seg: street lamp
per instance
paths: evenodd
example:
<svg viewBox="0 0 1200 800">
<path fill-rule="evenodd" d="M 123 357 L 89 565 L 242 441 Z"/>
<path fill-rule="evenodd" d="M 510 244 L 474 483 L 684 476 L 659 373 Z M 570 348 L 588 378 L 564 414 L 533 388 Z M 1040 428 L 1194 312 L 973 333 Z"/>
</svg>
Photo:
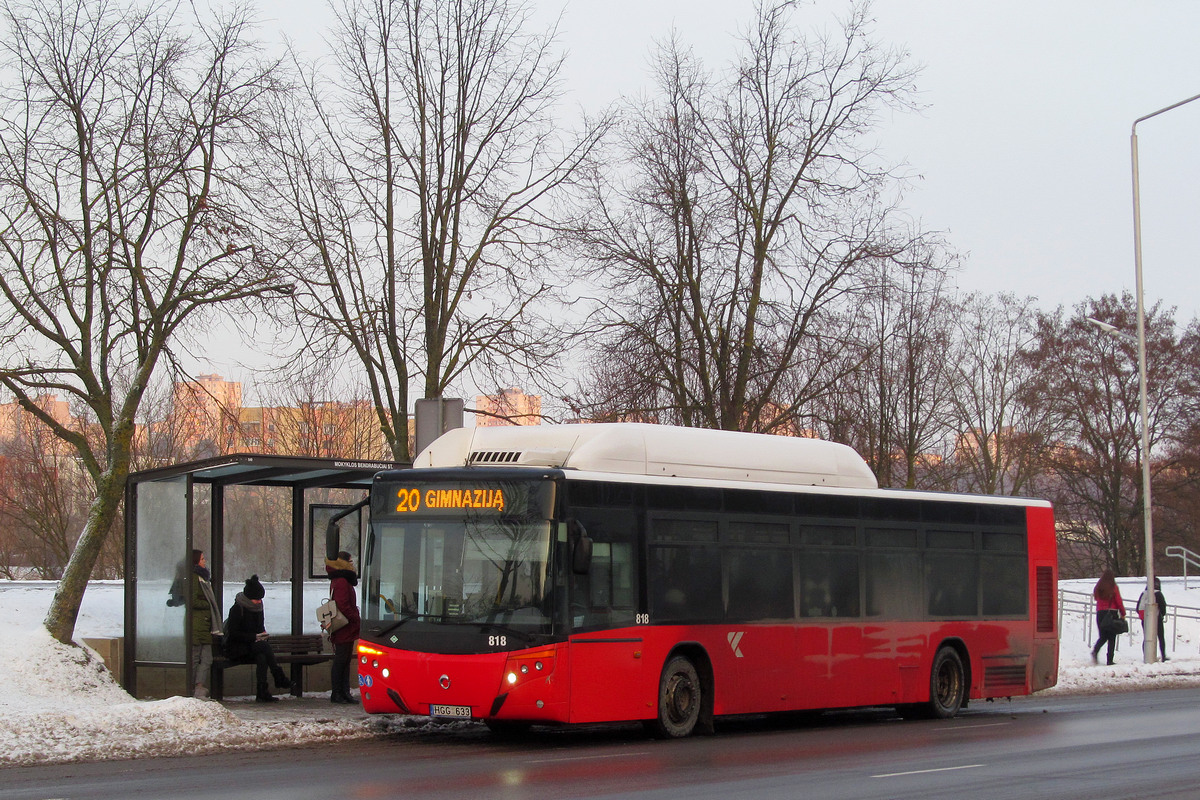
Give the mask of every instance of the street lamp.
<svg viewBox="0 0 1200 800">
<path fill-rule="evenodd" d="M 1084 318 L 1097 327 L 1105 333 L 1131 344 L 1137 344 L 1137 338 L 1133 335 L 1124 332 L 1112 325 L 1091 317 Z"/>
<path fill-rule="evenodd" d="M 1136 298 L 1137 302 L 1137 341 L 1141 432 L 1145 566 L 1146 571 L 1144 657 L 1145 663 L 1155 663 L 1157 653 L 1157 607 L 1154 583 L 1150 456 L 1147 409 L 1146 344 L 1142 260 L 1137 128 L 1138 123 L 1200 99 L 1200 95 L 1196 95 L 1136 119 L 1131 126 L 1131 150 L 1134 226 Z"/>
</svg>

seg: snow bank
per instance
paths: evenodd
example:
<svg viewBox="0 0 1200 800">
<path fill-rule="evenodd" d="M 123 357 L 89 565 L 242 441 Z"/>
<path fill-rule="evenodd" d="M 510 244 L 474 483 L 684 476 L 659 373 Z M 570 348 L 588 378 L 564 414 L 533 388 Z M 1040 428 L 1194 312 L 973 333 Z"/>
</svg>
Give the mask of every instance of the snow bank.
<svg viewBox="0 0 1200 800">
<path fill-rule="evenodd" d="M 363 721 L 327 719 L 316 721 L 250 722 L 239 719 L 219 703 L 176 697 L 155 701 L 137 701 L 117 685 L 97 654 L 86 648 L 64 646 L 40 628 L 6 635 L 5 647 L 0 651 L 0 766 L 198 754 L 237 749 L 254 749 L 369 736 L 372 732 Z"/>
</svg>

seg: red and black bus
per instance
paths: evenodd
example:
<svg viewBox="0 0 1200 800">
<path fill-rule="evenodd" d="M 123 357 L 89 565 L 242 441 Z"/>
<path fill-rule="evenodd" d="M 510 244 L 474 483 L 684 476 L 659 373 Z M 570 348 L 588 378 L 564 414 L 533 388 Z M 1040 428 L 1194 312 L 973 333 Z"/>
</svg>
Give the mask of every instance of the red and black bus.
<svg viewBox="0 0 1200 800">
<path fill-rule="evenodd" d="M 1057 565 L 1052 508 L 1043 500 L 881 490 L 867 465 L 848 447 L 818 440 L 637 424 L 461 428 L 442 437 L 419 455 L 414 469 L 378 473 L 370 491 L 371 524 L 363 567 L 362 627 L 358 668 L 363 706 L 370 712 L 481 720 L 495 731 L 553 724 L 640 720 L 661 736 L 680 737 L 712 729 L 715 716 L 890 705 L 907 715 L 953 716 L 971 700 L 1027 694 L 1056 684 L 1058 653 L 1055 607 Z"/>
</svg>

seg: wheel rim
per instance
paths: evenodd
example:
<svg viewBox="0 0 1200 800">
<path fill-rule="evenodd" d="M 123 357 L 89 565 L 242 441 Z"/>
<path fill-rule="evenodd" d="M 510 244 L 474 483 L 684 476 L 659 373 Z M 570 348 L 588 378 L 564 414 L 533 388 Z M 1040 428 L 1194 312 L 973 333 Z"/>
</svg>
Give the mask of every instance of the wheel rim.
<svg viewBox="0 0 1200 800">
<path fill-rule="evenodd" d="M 698 695 L 697 689 L 690 675 L 682 672 L 675 672 L 669 679 L 664 693 L 665 697 L 664 710 L 669 721 L 674 725 L 684 725 L 697 713 Z"/>
<path fill-rule="evenodd" d="M 958 705 L 961 694 L 962 676 L 957 666 L 952 659 L 946 658 L 940 663 L 936 678 L 936 700 L 940 707 L 947 710 L 955 709 Z"/>
</svg>

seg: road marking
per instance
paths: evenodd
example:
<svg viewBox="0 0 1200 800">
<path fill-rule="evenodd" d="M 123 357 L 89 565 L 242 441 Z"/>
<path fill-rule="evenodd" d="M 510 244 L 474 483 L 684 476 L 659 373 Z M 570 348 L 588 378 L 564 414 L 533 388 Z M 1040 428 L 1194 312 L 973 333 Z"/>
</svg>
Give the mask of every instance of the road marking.
<svg viewBox="0 0 1200 800">
<path fill-rule="evenodd" d="M 615 758 L 625 758 L 631 756 L 647 755 L 650 751 L 636 751 L 636 752 L 605 755 L 583 756 L 533 760 L 526 762 L 532 764 L 567 762 L 585 760 L 595 760 Z"/>
<path fill-rule="evenodd" d="M 1001 722 L 999 723 L 973 724 L 949 726 L 934 729 L 935 732 L 957 732 L 965 730 L 970 730 L 978 728 L 983 728 L 1012 725 L 1008 722 Z"/>
<path fill-rule="evenodd" d="M 972 765 L 966 765 L 951 767 L 900 772 L 875 775 L 869 776 L 873 778 L 885 778 L 952 771 L 984 767 L 985 765 L 981 764 L 976 764 Z"/>
</svg>

